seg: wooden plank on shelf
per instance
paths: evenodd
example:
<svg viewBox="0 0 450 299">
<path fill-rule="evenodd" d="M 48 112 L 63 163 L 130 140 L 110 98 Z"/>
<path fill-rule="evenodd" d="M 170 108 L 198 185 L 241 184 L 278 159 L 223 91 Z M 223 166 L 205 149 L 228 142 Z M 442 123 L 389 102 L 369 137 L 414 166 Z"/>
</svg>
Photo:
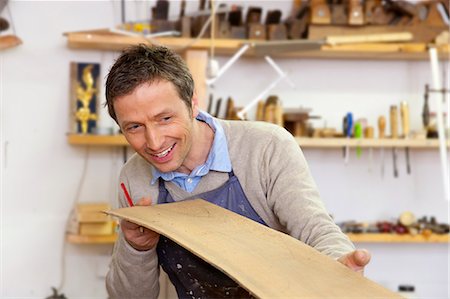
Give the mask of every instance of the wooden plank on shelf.
<svg viewBox="0 0 450 299">
<path fill-rule="evenodd" d="M 74 49 L 92 49 L 99 50 L 120 51 L 129 46 L 141 43 L 150 44 L 148 40 L 143 37 L 137 36 L 130 36 L 113 33 L 106 30 L 94 30 L 92 31 L 80 32 L 66 33 L 68 47 Z"/>
<path fill-rule="evenodd" d="M 69 243 L 78 244 L 112 244 L 116 241 L 117 237 L 116 233 L 112 235 L 96 236 L 90 236 L 80 235 L 68 234 L 67 233 L 66 238 Z"/>
<path fill-rule="evenodd" d="M 323 39 L 331 35 L 354 35 L 373 34 L 380 33 L 405 32 L 413 33 L 413 42 L 420 43 L 429 43 L 433 42 L 435 37 L 443 31 L 448 30 L 445 26 L 425 26 L 421 25 L 413 26 L 399 26 L 379 25 L 357 26 L 321 25 L 310 25 L 308 32 L 308 39 Z"/>
<path fill-rule="evenodd" d="M 128 46 L 140 43 L 150 44 L 151 43 L 164 45 L 178 52 L 182 52 L 187 49 L 202 50 L 207 50 L 214 46 L 216 55 L 232 55 L 241 48 L 244 44 L 256 42 L 261 46 L 261 41 L 233 39 L 216 39 L 213 41 L 210 39 L 197 39 L 174 37 L 162 37 L 151 39 L 147 39 L 141 36 L 129 36 L 108 32 L 108 30 L 91 30 L 93 31 L 76 32 L 66 33 L 68 47 L 75 49 L 86 49 L 101 50 L 120 51 Z M 351 59 L 360 60 L 364 59 L 387 60 L 429 60 L 428 51 L 419 51 L 423 48 L 423 44 L 418 43 L 409 44 L 407 43 L 402 45 L 398 44 L 391 46 L 386 46 L 380 50 L 380 46 L 372 45 L 356 47 L 346 47 L 342 45 L 339 47 L 330 47 L 325 46 L 320 50 L 310 50 L 281 53 L 276 53 L 272 56 L 278 57 L 293 58 L 318 59 Z M 444 45 L 439 47 L 439 54 L 441 59 L 449 59 L 449 45 Z M 243 55 L 248 56 L 255 55 L 253 51 L 248 51 Z M 299 40 L 286 41 L 286 43 L 296 44 Z"/>
<path fill-rule="evenodd" d="M 160 205 L 131 207 L 109 211 L 110 214 L 133 222 L 155 231 L 169 238 L 228 275 L 257 298 L 400 298 L 399 295 L 375 283 L 287 234 L 277 231 L 206 201 L 197 199 Z"/>
<path fill-rule="evenodd" d="M 333 51 L 337 52 L 341 51 L 350 52 L 363 52 L 386 53 L 422 53 L 427 50 L 427 45 L 424 43 L 363 43 L 359 44 L 352 44 L 330 45 L 323 45 L 322 48 L 323 51 Z"/>
<path fill-rule="evenodd" d="M 361 243 L 449 243 L 449 235 L 447 234 L 443 235 L 433 234 L 427 237 L 420 235 L 403 235 L 384 233 L 371 233 L 359 234 L 349 233 L 347 234 L 352 242 Z"/>
<path fill-rule="evenodd" d="M 68 140 L 69 144 L 76 145 L 81 145 L 102 146 L 128 146 L 128 143 L 123 135 L 94 135 L 72 134 L 68 134 Z"/>
</svg>

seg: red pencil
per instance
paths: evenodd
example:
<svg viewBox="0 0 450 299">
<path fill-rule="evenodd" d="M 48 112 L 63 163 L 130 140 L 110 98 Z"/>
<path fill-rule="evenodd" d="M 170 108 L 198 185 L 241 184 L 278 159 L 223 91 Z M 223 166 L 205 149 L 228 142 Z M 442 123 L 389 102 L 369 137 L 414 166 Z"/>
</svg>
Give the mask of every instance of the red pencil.
<svg viewBox="0 0 450 299">
<path fill-rule="evenodd" d="M 133 207 L 134 205 L 130 196 L 124 184 L 125 183 L 121 183 L 121 186 L 125 196 L 128 202 L 130 207 Z"/>
</svg>

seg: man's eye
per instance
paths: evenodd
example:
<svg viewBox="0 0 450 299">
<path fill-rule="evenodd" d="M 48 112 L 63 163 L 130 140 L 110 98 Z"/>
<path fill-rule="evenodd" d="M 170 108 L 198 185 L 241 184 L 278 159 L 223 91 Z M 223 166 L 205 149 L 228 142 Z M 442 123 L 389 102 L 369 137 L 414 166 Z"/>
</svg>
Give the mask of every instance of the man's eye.
<svg viewBox="0 0 450 299">
<path fill-rule="evenodd" d="M 169 116 L 167 117 L 163 117 L 162 120 L 163 122 L 167 122 L 171 120 L 171 117 Z"/>
<path fill-rule="evenodd" d="M 134 124 L 135 125 L 131 125 L 126 128 L 128 130 L 126 131 L 131 131 L 135 130 L 140 127 L 140 125 Z"/>
</svg>

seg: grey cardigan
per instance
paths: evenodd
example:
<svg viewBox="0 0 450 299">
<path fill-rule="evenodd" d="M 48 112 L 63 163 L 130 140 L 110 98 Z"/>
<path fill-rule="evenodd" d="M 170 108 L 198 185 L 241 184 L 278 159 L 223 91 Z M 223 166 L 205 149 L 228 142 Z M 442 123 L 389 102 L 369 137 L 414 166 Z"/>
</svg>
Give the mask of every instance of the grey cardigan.
<svg viewBox="0 0 450 299">
<path fill-rule="evenodd" d="M 251 122 L 218 120 L 224 129 L 228 144 L 228 148 L 233 169 L 250 203 L 258 214 L 271 228 L 284 232 L 309 245 L 326 255 L 337 258 L 354 250 L 354 246 L 333 222 L 324 207 L 302 152 L 292 135 L 281 127 L 262 122 Z M 106 280 L 107 289 L 111 298 L 157 298 L 159 293 L 159 269 L 156 249 L 143 252 L 137 251 L 128 244 L 120 232 L 119 237 L 115 245 L 109 270 Z M 158 197 L 158 184 L 151 185 L 151 165 L 135 153 L 121 169 L 120 181 L 125 183 L 133 200 L 149 197 L 156 201 Z M 222 185 L 228 178 L 228 174 L 211 171 L 203 177 L 193 193 L 189 193 L 169 182 L 165 184 L 175 201 L 214 189 Z M 119 192 L 119 206 L 127 206 L 122 192 Z"/>
</svg>

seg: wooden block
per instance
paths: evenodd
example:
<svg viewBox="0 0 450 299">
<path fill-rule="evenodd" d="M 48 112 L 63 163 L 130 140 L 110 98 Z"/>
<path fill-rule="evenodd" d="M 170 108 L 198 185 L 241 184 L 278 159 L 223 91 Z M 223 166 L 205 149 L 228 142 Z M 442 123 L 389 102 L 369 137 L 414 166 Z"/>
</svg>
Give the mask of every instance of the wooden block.
<svg viewBox="0 0 450 299">
<path fill-rule="evenodd" d="M 435 37 L 443 31 L 448 29 L 447 27 L 437 26 L 351 26 L 322 26 L 310 25 L 308 31 L 308 39 L 316 40 L 317 39 L 322 39 L 330 35 L 347 35 L 362 34 L 360 35 L 378 33 L 385 34 L 383 33 L 402 32 L 408 32 L 413 34 L 413 38 L 410 42 L 421 43 L 429 43 L 434 41 Z"/>
<path fill-rule="evenodd" d="M 330 24 L 331 22 L 331 16 L 330 9 L 326 1 L 320 0 L 311 0 L 311 18 L 310 23 L 313 24 Z"/>
<path fill-rule="evenodd" d="M 396 32 L 394 33 L 380 33 L 360 35 L 350 35 L 328 36 L 326 38 L 326 42 L 329 44 L 341 44 L 360 43 L 364 43 L 387 42 L 397 42 L 410 41 L 413 39 L 413 35 L 409 32 Z"/>
<path fill-rule="evenodd" d="M 331 13 L 331 23 L 334 25 L 343 25 L 347 24 L 347 15 L 345 7 L 343 4 L 336 4 L 332 6 Z"/>
<path fill-rule="evenodd" d="M 256 23 L 259 24 L 261 23 L 262 9 L 261 7 L 254 7 L 250 6 L 247 11 L 246 22 L 246 24 Z"/>
<path fill-rule="evenodd" d="M 219 24 L 219 29 L 217 35 L 218 38 L 230 38 L 231 34 L 231 27 L 228 21 L 220 21 Z"/>
<path fill-rule="evenodd" d="M 266 40 L 266 26 L 262 24 L 252 23 L 248 25 L 248 39 L 259 40 Z"/>
<path fill-rule="evenodd" d="M 109 217 L 103 213 L 99 211 L 100 212 L 91 212 L 77 213 L 77 218 L 78 222 L 83 223 L 97 223 L 110 221 Z"/>
<path fill-rule="evenodd" d="M 95 223 L 81 223 L 79 229 L 79 235 L 85 235 L 83 236 L 90 235 L 109 235 L 113 234 L 114 230 L 113 231 L 114 225 L 112 221 L 107 221 L 109 222 Z"/>
<path fill-rule="evenodd" d="M 290 25 L 289 32 L 289 38 L 292 39 L 300 39 L 304 37 L 306 33 L 307 28 L 307 24 L 309 17 L 309 11 L 308 14 L 303 17 L 299 19 L 294 19 Z"/>
<path fill-rule="evenodd" d="M 233 39 L 245 39 L 247 38 L 246 33 L 246 28 L 243 26 L 231 26 L 231 28 L 230 37 Z"/>
<path fill-rule="evenodd" d="M 181 20 L 181 36 L 186 38 L 190 38 L 191 36 L 191 28 L 192 18 L 187 16 L 183 16 Z"/>
<path fill-rule="evenodd" d="M 348 24 L 351 25 L 363 25 L 364 23 L 364 18 L 363 9 L 361 4 L 359 0 L 350 0 L 349 3 L 348 20 Z"/>
<path fill-rule="evenodd" d="M 110 205 L 107 203 L 102 203 L 98 202 L 100 203 L 80 203 L 76 205 L 76 209 L 78 213 L 93 212 L 102 212 L 102 211 L 110 209 Z"/>
<path fill-rule="evenodd" d="M 267 25 L 267 36 L 269 40 L 286 40 L 287 38 L 287 29 L 285 25 L 283 24 L 270 24 L 272 25 Z"/>
<path fill-rule="evenodd" d="M 249 219 L 200 199 L 142 207 L 138 206 L 109 211 L 108 214 L 128 220 L 164 235 L 219 269 L 228 275 L 257 298 L 380 298 L 402 298 L 401 296 L 384 288 L 359 274 L 354 272 L 333 259 L 322 254 L 289 235 L 274 230 Z"/>
</svg>

